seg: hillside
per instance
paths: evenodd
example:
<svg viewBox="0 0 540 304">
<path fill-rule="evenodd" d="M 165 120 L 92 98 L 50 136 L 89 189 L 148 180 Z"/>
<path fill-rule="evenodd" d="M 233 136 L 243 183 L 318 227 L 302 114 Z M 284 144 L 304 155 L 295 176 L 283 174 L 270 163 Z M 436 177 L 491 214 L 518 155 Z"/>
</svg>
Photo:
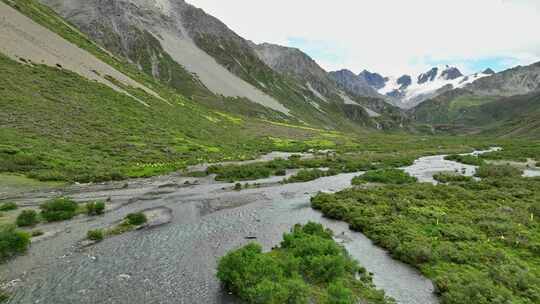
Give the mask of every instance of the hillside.
<svg viewBox="0 0 540 304">
<path fill-rule="evenodd" d="M 114 54 L 136 64 L 145 73 L 174 88 L 178 92 L 210 107 L 225 111 L 269 119 L 282 119 L 298 123 L 305 123 L 329 129 L 356 129 L 360 126 L 374 128 L 379 124 L 368 115 L 360 122 L 347 119 L 343 107 L 337 102 L 328 103 L 321 99 L 303 83 L 265 64 L 251 43 L 230 30 L 224 23 L 201 10 L 183 1 L 146 1 L 134 0 L 110 1 L 75 1 L 41 0 L 44 4 L 48 5 L 100 45 Z M 399 126 L 401 122 L 395 122 L 392 127 Z"/>
<path fill-rule="evenodd" d="M 1 128 L 0 136 L 1 148 L 0 172 L 21 172 L 42 180 L 94 181 L 152 175 L 185 167 L 189 164 L 213 160 L 250 158 L 261 152 L 276 149 L 274 138 L 313 140 L 310 145 L 317 147 L 319 142 L 325 147 L 339 139 L 339 133 L 327 131 L 316 126 L 330 127 L 321 122 L 313 126 L 306 125 L 277 112 L 247 101 L 225 101 L 238 107 L 216 106 L 218 96 L 209 94 L 205 87 L 193 80 L 193 96 L 179 94 L 180 89 L 159 81 L 119 57 L 114 56 L 87 38 L 44 6 L 29 0 L 0 2 L 0 12 L 3 22 L 10 25 L 0 29 L 0 37 L 19 39 L 1 46 L 0 69 L 3 76 L 0 120 Z M 360 131 L 359 126 L 337 114 L 335 126 L 342 125 Z M 329 135 L 333 140 L 315 140 Z M 325 115 L 327 122 L 335 117 Z M 201 102 L 205 97 L 212 102 Z M 186 72 L 180 75 L 194 77 Z M 16 32 L 25 34 L 13 36 Z"/>
<path fill-rule="evenodd" d="M 510 136 L 522 136 L 538 138 L 539 134 L 536 130 L 537 120 L 540 109 L 540 64 L 536 63 L 529 66 L 512 68 L 477 80 L 460 89 L 451 90 L 422 103 L 409 112 L 417 122 L 434 125 L 436 129 L 447 130 L 455 132 L 480 132 L 487 135 Z"/>
</svg>

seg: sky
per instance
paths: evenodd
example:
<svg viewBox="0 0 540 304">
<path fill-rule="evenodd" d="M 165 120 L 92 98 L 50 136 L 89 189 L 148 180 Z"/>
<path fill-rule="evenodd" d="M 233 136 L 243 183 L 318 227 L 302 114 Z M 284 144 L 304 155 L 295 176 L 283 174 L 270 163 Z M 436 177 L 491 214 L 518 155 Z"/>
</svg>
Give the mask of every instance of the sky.
<svg viewBox="0 0 540 304">
<path fill-rule="evenodd" d="M 463 73 L 474 73 L 489 67 L 497 71 L 518 65 L 525 65 L 540 61 L 540 0 L 335 0 L 329 1 L 309 0 L 186 0 L 221 20 L 242 37 L 257 43 L 267 42 L 299 48 L 313 58 L 324 68 L 329 71 L 346 68 L 358 73 L 365 69 L 388 76 L 425 72 L 432 66 L 449 64 L 460 68 Z"/>
</svg>

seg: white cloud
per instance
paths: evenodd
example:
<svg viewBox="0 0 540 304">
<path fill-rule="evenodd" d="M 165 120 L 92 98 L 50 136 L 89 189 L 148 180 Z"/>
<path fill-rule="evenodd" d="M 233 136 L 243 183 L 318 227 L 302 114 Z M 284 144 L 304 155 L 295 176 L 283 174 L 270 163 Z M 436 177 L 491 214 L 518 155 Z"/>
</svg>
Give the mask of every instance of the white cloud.
<svg viewBox="0 0 540 304">
<path fill-rule="evenodd" d="M 540 27 L 540 0 L 410 0 L 406 1 L 384 0 L 371 1 L 357 0 L 316 1 L 310 0 L 275 0 L 271 1 L 255 0 L 187 0 L 220 19 L 244 38 L 259 42 L 268 42 L 286 45 L 291 37 L 322 43 L 344 50 L 339 61 L 317 58 L 317 54 L 312 54 L 326 69 L 349 68 L 357 72 L 365 68 L 385 74 L 413 73 L 425 70 L 434 62 L 453 61 L 458 63 L 485 58 L 512 58 L 521 64 L 528 64 L 540 59 L 540 36 L 537 32 Z"/>
</svg>

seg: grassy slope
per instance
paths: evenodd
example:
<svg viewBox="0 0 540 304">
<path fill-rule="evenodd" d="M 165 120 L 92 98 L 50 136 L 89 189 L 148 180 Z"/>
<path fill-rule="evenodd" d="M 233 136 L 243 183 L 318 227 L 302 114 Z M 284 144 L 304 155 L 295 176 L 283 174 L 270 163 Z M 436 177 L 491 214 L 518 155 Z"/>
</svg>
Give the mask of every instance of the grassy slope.
<svg viewBox="0 0 540 304">
<path fill-rule="evenodd" d="M 536 94 L 503 98 L 476 96 L 460 89 L 425 102 L 421 104 L 412 111 L 418 122 L 432 124 L 442 129 L 457 131 L 468 131 L 481 132 L 487 135 L 528 137 L 533 138 L 540 138 L 540 95 Z"/>
<path fill-rule="evenodd" d="M 31 18 L 143 84 L 155 90 L 173 104 L 172 106 L 132 88 L 124 88 L 150 104 L 150 108 L 143 107 L 124 95 L 72 73 L 44 66 L 30 66 L 15 62 L 0 54 L 1 86 L 0 141 L 5 149 L 1 149 L 0 170 L 4 172 L 22 172 L 41 179 L 86 181 L 149 175 L 170 171 L 190 163 L 208 160 L 249 158 L 260 152 L 273 149 L 274 142 L 268 139 L 268 135 L 291 139 L 306 139 L 326 132 L 316 128 L 300 128 L 285 123 L 271 124 L 266 121 L 234 115 L 212 109 L 181 95 L 175 90 L 157 81 L 121 59 L 112 56 L 56 15 L 52 10 L 32 0 L 3 0 Z M 179 77 L 185 77 L 178 65 L 172 72 L 178 72 Z M 188 94 L 200 91 L 183 88 Z"/>
</svg>

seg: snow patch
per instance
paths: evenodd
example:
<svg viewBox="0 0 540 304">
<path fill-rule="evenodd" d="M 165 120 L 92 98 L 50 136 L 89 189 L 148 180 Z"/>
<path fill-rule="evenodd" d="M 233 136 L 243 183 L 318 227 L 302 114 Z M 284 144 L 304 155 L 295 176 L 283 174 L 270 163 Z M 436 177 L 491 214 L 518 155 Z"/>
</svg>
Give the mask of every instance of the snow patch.
<svg viewBox="0 0 540 304">
<path fill-rule="evenodd" d="M 461 88 L 483 77 L 492 76 L 488 74 L 478 73 L 470 75 L 466 75 L 453 79 L 444 79 L 443 72 L 453 67 L 447 65 L 438 67 L 437 68 L 437 74 L 432 81 L 429 80 L 421 84 L 418 83 L 418 77 L 423 74 L 420 74 L 412 76 L 413 83 L 403 90 L 400 89 L 401 85 L 397 83 L 398 77 L 389 77 L 384 87 L 377 91 L 381 94 L 386 95 L 395 91 L 398 91 L 403 94 L 402 103 L 407 104 L 417 100 L 423 96 L 428 96 L 433 94 L 438 90 L 448 85 L 451 85 L 452 89 Z M 410 105 L 414 107 L 414 104 Z"/>
</svg>

